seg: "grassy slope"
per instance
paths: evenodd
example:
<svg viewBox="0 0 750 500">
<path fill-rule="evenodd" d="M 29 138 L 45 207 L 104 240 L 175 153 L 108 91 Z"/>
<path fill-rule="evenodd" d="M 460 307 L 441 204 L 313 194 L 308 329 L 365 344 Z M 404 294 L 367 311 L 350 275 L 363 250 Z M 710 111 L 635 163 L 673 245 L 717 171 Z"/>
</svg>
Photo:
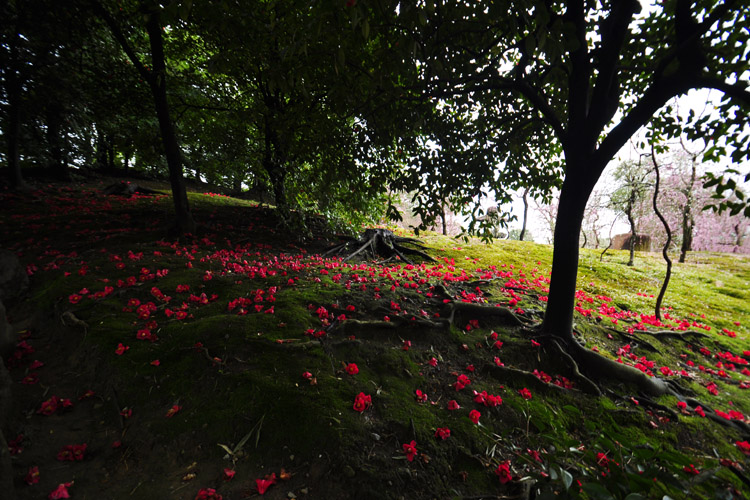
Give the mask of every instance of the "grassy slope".
<svg viewBox="0 0 750 500">
<path fill-rule="evenodd" d="M 523 317 L 536 321 L 542 313 L 551 248 L 525 242 L 465 243 L 430 234 L 423 239 L 440 263 L 413 267 L 361 263 L 355 268 L 314 256 L 327 242 L 296 243 L 278 227 L 271 212 L 232 198 L 190 194 L 197 220 L 207 223 L 196 240 L 177 242 L 163 227 L 170 199 L 114 200 L 98 196 L 93 188 L 62 190 L 52 187 L 33 200 L 5 196 L 0 220 L 12 248 L 35 270 L 28 300 L 12 305 L 15 318 L 35 314 L 36 323 L 24 336 L 37 353 L 19 351 L 12 373 L 17 382 L 36 372 L 40 382 L 18 391 L 17 415 L 6 435 L 23 434 L 24 452 L 14 458 L 20 498 L 40 498 L 60 483 L 73 480 L 73 497 L 127 498 L 136 490 L 140 498 L 194 498 L 201 488 L 215 488 L 228 499 L 257 495 L 255 479 L 284 470 L 292 475 L 267 491 L 268 498 L 288 498 L 288 493 L 313 498 L 440 498 L 519 494 L 533 482 L 533 489 L 566 496 L 619 497 L 638 490 L 644 497 L 738 495 L 745 485 L 717 459 L 746 463 L 734 441 L 747 439 L 740 431 L 696 416 L 692 405 L 680 416 L 675 397 L 660 397 L 661 409 L 615 382 L 605 382 L 606 397 L 587 396 L 554 350 L 532 344 L 529 333 L 490 319 L 465 317 L 448 330 L 420 328 L 410 318 L 433 317 L 445 307 L 433 285 L 443 283 L 454 298 L 508 305 L 515 293 Z M 608 356 L 668 369 L 708 408 L 750 414 L 741 358 L 719 359 L 728 351 L 740 357 L 748 345 L 750 257 L 694 253 L 687 264 L 676 266 L 665 304 L 671 318 L 695 320 L 708 337 L 661 338 L 606 330 L 618 315 L 618 331 L 636 326 L 641 314 L 651 315 L 664 266 L 655 255 L 639 255 L 633 268 L 626 267 L 624 252 L 611 252 L 600 263 L 598 251 L 583 250 L 579 265 L 580 308 L 593 311 L 590 317 L 576 315 L 576 330 L 585 344 Z M 53 458 L 64 444 L 88 443 L 86 460 L 62 465 Z M 47 418 L 33 412 L 52 395 L 74 400 L 73 408 Z M 574 380 L 574 390 L 558 390 L 529 375 L 535 370 Z M 331 321 L 343 314 L 360 322 L 326 329 L 318 308 L 325 308 Z M 473 401 L 472 390 L 501 396 L 503 404 L 492 408 Z M 360 414 L 351 408 L 359 392 L 372 396 L 373 406 Z M 27 487 L 22 478 L 30 466 L 39 465 L 41 482 Z M 503 485 L 494 471 L 506 460 L 514 479 Z M 132 299 L 155 305 L 148 318 L 139 318 Z M 63 326 L 58 318 L 69 311 L 88 326 Z M 401 446 L 415 439 L 419 455 L 410 463 Z M 245 316 L 228 305 L 239 297 L 249 299 Z M 473 384 L 460 391 L 454 386 L 459 374 L 468 376 Z M 494 358 L 524 373 L 495 370 Z M 437 427 L 452 430 L 446 441 L 433 437 Z M 149 328 L 156 341 L 138 340 L 137 332 Z M 221 480 L 223 467 L 236 469 L 235 480 Z M 480 426 L 470 422 L 469 411 L 481 411 Z M 354 361 L 360 372 L 350 376 L 343 367 Z M 28 369 L 33 358 L 46 362 L 39 370 Z M 78 301 L 69 297 L 85 287 L 90 291 Z M 114 289 L 103 298 L 92 297 L 109 285 Z M 429 395 L 425 403 L 417 402 L 416 389 Z M 181 408 L 173 417 L 164 417 L 173 404 Z M 459 402 L 460 410 L 447 410 L 451 398 Z M 120 342 L 130 348 L 120 356 L 115 351 Z M 91 388 L 96 397 L 75 400 Z M 520 397 L 522 388 L 531 389 L 532 399 Z M 116 283 L 136 276 L 134 286 Z M 692 465 L 702 472 L 698 476 L 684 470 Z M 716 383 L 715 396 L 706 387 L 710 382 Z M 160 299 L 153 286 L 172 299 Z M 504 345 L 498 349 L 492 331 Z"/>
</svg>

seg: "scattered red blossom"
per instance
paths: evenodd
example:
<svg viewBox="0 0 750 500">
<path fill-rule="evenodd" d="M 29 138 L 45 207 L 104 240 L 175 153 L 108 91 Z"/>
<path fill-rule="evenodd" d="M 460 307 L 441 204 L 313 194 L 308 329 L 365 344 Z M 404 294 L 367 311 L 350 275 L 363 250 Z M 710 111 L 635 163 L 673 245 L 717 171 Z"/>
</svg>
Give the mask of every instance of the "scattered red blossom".
<svg viewBox="0 0 750 500">
<path fill-rule="evenodd" d="M 450 429 L 448 428 L 437 428 L 435 433 L 435 437 L 445 440 L 450 436 Z"/>
<path fill-rule="evenodd" d="M 166 418 L 170 418 L 172 417 L 182 409 L 182 407 L 178 405 L 174 405 L 166 412 L 165 416 Z"/>
<path fill-rule="evenodd" d="M 57 500 L 62 499 L 71 498 L 68 490 L 73 484 L 73 482 L 63 483 L 59 484 L 57 488 L 50 493 L 49 492 L 48 499 L 51 500 Z"/>
<path fill-rule="evenodd" d="M 57 461 L 81 461 L 84 459 L 86 450 L 88 444 L 84 443 L 79 445 L 65 445 L 58 453 L 56 457 Z"/>
<path fill-rule="evenodd" d="M 532 399 L 532 393 L 526 388 L 524 388 L 518 391 L 522 398 L 528 400 Z"/>
<path fill-rule="evenodd" d="M 498 476 L 501 484 L 505 484 L 512 480 L 512 476 L 510 472 L 510 461 L 506 461 L 500 464 L 499 464 L 495 472 Z"/>
<path fill-rule="evenodd" d="M 471 410 L 469 414 L 470 419 L 474 424 L 478 424 L 481 416 L 480 412 L 476 410 Z"/>
<path fill-rule="evenodd" d="M 31 466 L 28 471 L 26 477 L 25 475 L 24 481 L 29 485 L 35 484 L 39 482 L 40 478 L 40 474 L 38 466 Z"/>
<path fill-rule="evenodd" d="M 402 448 L 406 455 L 408 461 L 412 461 L 417 454 L 416 441 L 412 440 L 410 443 L 406 443 L 402 444 Z"/>
<path fill-rule="evenodd" d="M 222 500 L 222 495 L 218 494 L 215 489 L 211 488 L 201 488 L 197 494 L 194 500 Z"/>
<path fill-rule="evenodd" d="M 268 475 L 263 479 L 256 479 L 256 486 L 258 493 L 262 495 L 266 492 L 268 488 L 276 483 L 276 473 L 271 473 L 273 474 Z"/>
<path fill-rule="evenodd" d="M 362 412 L 371 407 L 372 403 L 371 395 L 366 395 L 361 391 L 355 398 L 354 405 L 353 403 L 353 408 L 355 411 Z"/>
<path fill-rule="evenodd" d="M 693 464 L 691 464 L 688 466 L 683 467 L 683 469 L 686 473 L 694 475 L 698 475 L 700 472 L 699 470 L 695 468 Z"/>
</svg>

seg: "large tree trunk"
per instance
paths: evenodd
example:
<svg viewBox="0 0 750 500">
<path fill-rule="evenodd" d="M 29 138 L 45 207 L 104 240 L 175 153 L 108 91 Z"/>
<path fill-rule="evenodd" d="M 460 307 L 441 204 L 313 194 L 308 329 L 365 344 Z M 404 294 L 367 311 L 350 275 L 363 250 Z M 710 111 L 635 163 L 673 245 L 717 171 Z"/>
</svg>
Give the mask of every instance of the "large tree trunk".
<svg viewBox="0 0 750 500">
<path fill-rule="evenodd" d="M 163 145 L 167 161 L 175 210 L 177 230 L 181 234 L 195 232 L 195 223 L 190 211 L 182 169 L 181 154 L 170 114 L 166 90 L 166 69 L 161 28 L 158 12 L 153 12 L 148 16 L 146 27 L 150 42 L 153 76 L 149 81 L 155 105 Z"/>
<path fill-rule="evenodd" d="M 594 185 L 591 181 L 598 179 L 598 175 L 592 176 L 591 171 L 599 171 L 586 157 L 584 162 L 580 159 L 576 162 L 567 161 L 569 165 L 587 165 L 590 172 L 568 169 L 561 191 L 554 235 L 553 260 L 547 306 L 541 328 L 541 333 L 561 341 L 565 350 L 585 374 L 596 380 L 600 378 L 611 378 L 622 382 L 635 384 L 641 392 L 656 395 L 662 394 L 668 389 L 662 380 L 655 377 L 648 377 L 634 367 L 618 363 L 583 347 L 573 336 L 573 322 L 579 251 L 579 241 L 585 208 Z"/>
<path fill-rule="evenodd" d="M 286 173 L 286 169 L 282 147 L 276 131 L 270 117 L 267 114 L 264 118 L 264 155 L 262 164 L 271 181 L 276 206 L 283 214 L 287 207 L 287 200 L 285 187 Z M 267 105 L 272 108 L 274 107 L 274 100 L 270 98 Z"/>
<path fill-rule="evenodd" d="M 542 328 L 542 332 L 561 338 L 567 342 L 573 341 L 572 332 L 579 252 L 579 241 L 585 207 L 592 188 L 586 185 L 591 183 L 568 173 L 562 187 L 558 207 L 554 234 L 553 261 L 550 279 L 550 290 Z"/>
<path fill-rule="evenodd" d="M 267 171 L 271 180 L 274 197 L 274 201 L 277 209 L 286 210 L 288 204 L 286 196 L 285 183 L 285 175 L 282 169 L 275 165 L 266 168 Z"/>
</svg>

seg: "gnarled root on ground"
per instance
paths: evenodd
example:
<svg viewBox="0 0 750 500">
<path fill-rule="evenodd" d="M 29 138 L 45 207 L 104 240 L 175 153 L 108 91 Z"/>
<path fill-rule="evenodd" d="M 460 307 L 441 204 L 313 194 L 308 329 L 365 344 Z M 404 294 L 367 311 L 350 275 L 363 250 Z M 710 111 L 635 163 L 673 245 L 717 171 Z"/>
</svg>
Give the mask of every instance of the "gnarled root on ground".
<svg viewBox="0 0 750 500">
<path fill-rule="evenodd" d="M 446 317 L 452 324 L 456 325 L 458 321 L 467 321 L 470 319 L 500 319 L 507 325 L 519 327 L 529 326 L 521 320 L 520 317 L 507 308 L 463 302 L 450 302 L 445 305 L 444 309 L 441 313 L 441 316 Z"/>
<path fill-rule="evenodd" d="M 686 410 L 690 411 L 694 411 L 696 407 L 701 407 L 705 413 L 706 417 L 722 425 L 733 429 L 737 431 L 746 439 L 750 439 L 750 425 L 742 421 L 736 420 L 730 420 L 719 415 L 709 406 L 691 397 L 684 398 L 679 394 L 673 391 L 670 393 L 674 395 L 680 400 L 687 404 Z"/>
<path fill-rule="evenodd" d="M 516 385 L 522 385 L 537 390 L 543 390 L 547 389 L 563 391 L 568 390 L 557 385 L 545 382 L 532 373 L 527 371 L 509 367 L 487 364 L 482 368 L 482 372 L 488 374 L 492 377 L 501 382 L 507 382 L 511 381 Z"/>
<path fill-rule="evenodd" d="M 669 392 L 669 385 L 663 380 L 657 377 L 649 377 L 638 369 L 607 358 L 597 353 L 584 348 L 576 340 L 572 338 L 566 342 L 564 348 L 560 345 L 560 351 L 568 354 L 574 360 L 578 367 L 582 367 L 588 380 L 595 379 L 606 379 L 623 382 L 635 385 L 639 392 L 653 396 L 658 396 Z"/>
<path fill-rule="evenodd" d="M 342 261 L 347 261 L 359 255 L 366 258 L 373 259 L 379 256 L 388 260 L 397 259 L 412 265 L 412 261 L 405 255 L 416 255 L 433 262 L 436 260 L 424 252 L 427 248 L 420 244 L 418 239 L 397 236 L 391 230 L 377 228 L 375 229 L 367 229 L 360 237 L 335 246 L 323 253 L 321 257 L 328 257 L 334 255 L 346 255 Z M 409 244 L 416 248 L 404 246 L 404 244 Z"/>
<path fill-rule="evenodd" d="M 680 332 L 669 330 L 634 330 L 634 334 L 641 334 L 650 335 L 657 338 L 662 337 L 671 337 L 676 338 L 680 340 L 687 341 L 686 339 L 690 336 L 693 336 L 703 338 L 707 338 L 710 336 L 704 333 L 691 330 Z"/>
<path fill-rule="evenodd" d="M 378 334 L 383 334 L 387 335 L 393 333 L 404 332 L 404 337 L 413 337 L 415 333 L 419 335 L 438 330 L 447 330 L 450 326 L 450 322 L 443 319 L 430 320 L 414 318 L 413 320 L 398 316 L 396 316 L 389 321 L 367 321 L 351 319 L 335 324 L 330 330 L 334 332 L 340 332 L 346 335 L 358 335 L 370 336 Z"/>
</svg>

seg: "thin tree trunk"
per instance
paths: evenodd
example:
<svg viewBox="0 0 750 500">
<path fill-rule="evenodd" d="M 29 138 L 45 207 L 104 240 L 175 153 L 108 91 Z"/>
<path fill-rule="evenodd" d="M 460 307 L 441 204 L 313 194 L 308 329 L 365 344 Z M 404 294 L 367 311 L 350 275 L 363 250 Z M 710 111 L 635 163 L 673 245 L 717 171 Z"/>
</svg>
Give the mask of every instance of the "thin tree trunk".
<svg viewBox="0 0 750 500">
<path fill-rule="evenodd" d="M 107 152 L 106 141 L 106 137 L 103 131 L 97 126 L 96 143 L 95 150 L 96 148 L 95 157 L 95 164 L 97 168 L 102 170 L 106 169 L 107 164 L 107 160 L 106 156 Z"/>
<path fill-rule="evenodd" d="M 149 82 L 154 100 L 160 130 L 167 161 L 176 217 L 177 229 L 180 234 L 189 233 L 194 233 L 196 228 L 189 206 L 182 169 L 181 154 L 174 128 L 170 115 L 166 89 L 166 68 L 161 27 L 158 12 L 153 12 L 148 16 L 146 27 L 149 38 L 153 71 L 153 75 Z"/>
<path fill-rule="evenodd" d="M 688 187 L 685 191 L 686 200 L 682 215 L 682 238 L 681 249 L 679 259 L 679 263 L 685 263 L 687 252 L 692 250 L 692 245 L 694 222 L 694 218 L 692 212 L 693 188 L 696 176 L 696 157 L 692 157 L 692 166 L 690 183 Z"/>
<path fill-rule="evenodd" d="M 523 214 L 522 228 L 519 237 L 519 241 L 524 241 L 525 234 L 527 225 L 528 207 L 528 198 L 529 188 L 526 188 L 523 193 L 522 198 L 523 203 L 524 207 Z"/>
<path fill-rule="evenodd" d="M 603 258 L 606 253 L 612 246 L 613 241 L 612 236 L 612 232 L 615 224 L 617 220 L 616 216 L 612 221 L 609 231 L 608 236 L 608 244 L 606 248 L 601 252 L 600 257 L 600 262 L 603 262 Z"/>
<path fill-rule="evenodd" d="M 132 141 L 128 140 L 125 145 L 123 156 L 123 169 L 127 175 L 130 165 L 130 159 L 132 155 L 132 147 L 133 149 Z"/>
<path fill-rule="evenodd" d="M 68 170 L 67 162 L 63 150 L 63 143 L 61 126 L 62 124 L 62 111 L 58 103 L 52 102 L 48 104 L 46 111 L 46 121 L 47 129 L 46 134 L 47 144 L 52 162 L 50 166 L 53 175 L 59 179 L 64 180 L 70 180 L 70 174 Z"/>
<path fill-rule="evenodd" d="M 445 206 L 444 203 L 441 207 L 442 211 L 441 213 L 442 227 L 442 233 L 443 235 L 447 235 L 447 231 L 446 212 Z"/>
<path fill-rule="evenodd" d="M 653 207 L 654 211 L 664 226 L 667 236 L 667 238 L 662 250 L 662 254 L 667 266 L 665 277 L 660 291 L 656 300 L 655 309 L 655 316 L 657 320 L 661 321 L 661 313 L 660 313 L 662 301 L 666 292 L 671 276 L 672 262 L 668 255 L 668 249 L 671 243 L 672 236 L 670 228 L 666 220 L 658 209 L 657 200 L 659 189 L 660 176 L 659 167 L 656 158 L 653 143 L 651 146 L 651 155 L 655 170 L 655 184 L 653 198 Z"/>
<path fill-rule="evenodd" d="M 736 223 L 734 227 L 735 235 L 735 246 L 732 253 L 739 253 L 743 243 L 744 235 L 740 223 Z"/>
<path fill-rule="evenodd" d="M 280 210 L 283 215 L 287 209 L 287 202 L 285 186 L 286 174 L 285 165 L 281 158 L 283 156 L 277 135 L 270 118 L 267 114 L 264 118 L 264 129 L 265 133 L 264 142 L 264 155 L 262 164 L 271 181 L 276 207 Z"/>
<path fill-rule="evenodd" d="M 148 82 L 154 101 L 161 134 L 161 138 L 167 161 L 175 211 L 177 232 L 181 234 L 188 233 L 194 233 L 196 228 L 189 206 L 182 169 L 181 155 L 174 128 L 170 115 L 166 90 L 166 68 L 162 35 L 162 31 L 158 9 L 147 14 L 146 27 L 151 50 L 152 70 L 146 68 L 137 55 L 115 20 L 99 2 L 94 2 L 93 7 L 111 29 L 113 35 L 137 70 L 144 81 Z"/>
<path fill-rule="evenodd" d="M 285 177 L 278 167 L 272 166 L 269 175 L 271 177 L 271 181 L 274 194 L 274 199 L 277 209 L 284 211 L 287 207 L 287 202 L 285 188 Z"/>
<path fill-rule="evenodd" d="M 115 162 L 116 154 L 114 145 L 114 141 L 110 140 L 108 143 L 107 154 L 108 169 L 112 171 L 116 170 Z"/>
<path fill-rule="evenodd" d="M 635 221 L 632 215 L 632 213 L 634 202 L 634 195 L 635 194 L 631 193 L 628 203 L 626 214 L 630 225 L 631 230 L 631 234 L 629 242 L 629 260 L 627 264 L 629 266 L 634 266 L 634 251 L 636 240 L 636 230 Z"/>
<path fill-rule="evenodd" d="M 21 113 L 21 99 L 22 89 L 18 67 L 18 52 L 17 39 L 18 35 L 11 37 L 10 46 L 10 61 L 6 73 L 5 83 L 8 106 L 8 113 L 5 132 L 7 143 L 7 161 L 9 169 L 9 176 L 10 186 L 16 190 L 22 190 L 28 188 L 23 179 L 21 170 L 20 157 Z"/>
</svg>

